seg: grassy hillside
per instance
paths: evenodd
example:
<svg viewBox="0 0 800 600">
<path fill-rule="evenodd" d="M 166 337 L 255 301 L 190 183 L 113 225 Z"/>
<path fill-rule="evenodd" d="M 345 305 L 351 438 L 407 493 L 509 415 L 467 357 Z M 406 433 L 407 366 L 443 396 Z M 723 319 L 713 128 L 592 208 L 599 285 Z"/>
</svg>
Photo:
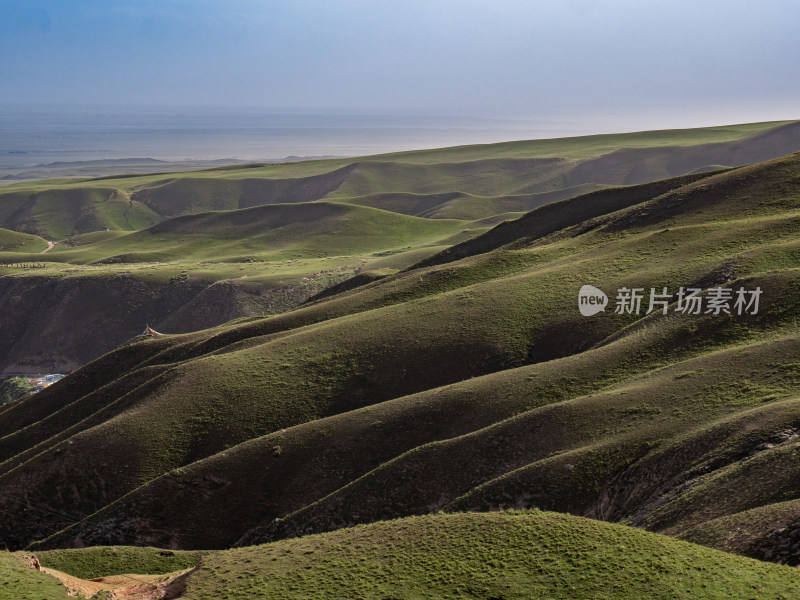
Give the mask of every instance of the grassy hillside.
<svg viewBox="0 0 800 600">
<path fill-rule="evenodd" d="M 141 229 L 166 218 L 215 210 L 232 210 L 274 203 L 308 202 L 325 198 L 350 199 L 364 205 L 386 208 L 387 194 L 395 195 L 389 210 L 414 215 L 414 204 L 449 203 L 460 194 L 485 195 L 485 202 L 472 202 L 469 216 L 452 207 L 444 217 L 472 219 L 491 215 L 482 204 L 505 203 L 522 210 L 533 208 L 513 195 L 555 194 L 555 198 L 573 196 L 591 186 L 641 183 L 688 173 L 711 166 L 738 166 L 779 156 L 800 149 L 800 123 L 778 122 L 722 127 L 513 142 L 408 152 L 355 159 L 318 160 L 296 163 L 238 166 L 185 173 L 19 183 L 0 189 L 0 227 L 41 235 L 54 241 L 92 231 Z M 493 208 L 494 213 L 509 211 L 507 207 Z M 415 198 L 409 195 L 428 195 L 434 198 Z"/>
<path fill-rule="evenodd" d="M 9 251 L 31 253 L 40 252 L 47 248 L 47 242 L 41 238 L 37 236 L 4 229 L 0 229 L 0 252 L 11 252 Z"/>
<path fill-rule="evenodd" d="M 423 162 L 441 159 L 444 154 L 448 161 L 511 157 L 516 158 L 535 158 L 557 156 L 572 159 L 582 159 L 596 157 L 624 148 L 658 148 L 678 146 L 699 146 L 716 143 L 737 142 L 752 136 L 767 134 L 773 129 L 790 124 L 795 121 L 756 123 L 689 129 L 661 130 L 615 134 L 607 134 L 527 141 L 518 141 L 485 145 L 464 146 L 454 148 L 398 153 L 383 156 L 399 160 L 409 160 Z"/>
<path fill-rule="evenodd" d="M 10 267 L 0 276 L 6 365 L 69 356 L 62 337 L 87 356 L 104 340 L 149 323 L 171 334 L 126 342 L 42 391 L 0 409 L 0 545 L 36 553 L 44 571 L 32 569 L 20 553 L 0 555 L 0 599 L 64 597 L 65 588 L 122 596 L 169 587 L 191 598 L 788 598 L 797 596 L 800 529 L 800 152 L 737 168 L 736 160 L 791 143 L 798 129 L 793 123 L 686 133 L 686 144 L 677 149 L 673 131 L 602 139 L 558 141 L 564 156 L 536 155 L 536 142 L 486 147 L 480 159 L 467 148 L 330 163 L 258 167 L 123 181 L 80 182 L 87 189 L 115 189 L 157 216 L 148 226 L 73 232 L 41 256 L 47 235 L 10 233 L 0 261 L 41 263 L 43 268 Z M 759 311 L 680 313 L 675 294 L 680 287 L 699 289 L 706 308 L 719 290 L 761 290 Z M 578 290 L 588 283 L 609 294 L 607 309 L 587 318 L 579 313 Z M 642 288 L 644 305 L 638 313 L 613 310 L 621 288 Z M 667 308 L 646 314 L 650 289 L 670 291 Z M 677 176 L 648 182 L 656 172 Z"/>
<path fill-rule="evenodd" d="M 137 341 L 99 359 L 47 389 L 0 412 L 0 510 L 10 518 L 0 524 L 0 538 L 15 549 L 39 540 L 37 548 L 124 543 L 200 550 L 261 543 L 363 523 L 432 512 L 536 507 L 626 523 L 723 547 L 718 523 L 776 503 L 786 503 L 781 515 L 755 521 L 773 529 L 748 532 L 754 541 L 800 519 L 792 510 L 797 496 L 795 454 L 798 438 L 780 433 L 800 428 L 798 219 L 800 215 L 800 154 L 756 165 L 600 192 L 543 206 L 441 257 L 273 317 L 241 320 L 206 330 Z M 667 315 L 614 313 L 616 290 L 623 288 L 699 288 L 762 289 L 758 314 L 681 314 L 672 297 Z M 588 318 L 579 314 L 575 296 L 586 282 L 602 288 L 612 299 L 606 311 Z M 318 202 L 320 210 L 386 212 Z M 180 220 L 196 228 L 229 212 Z"/>
<path fill-rule="evenodd" d="M 670 598 L 791 597 L 800 582 L 795 571 L 739 558 L 627 528 L 551 513 L 508 514 L 507 513 L 430 516 L 378 524 L 274 544 L 222 552 L 211 557 L 190 579 L 186 595 L 212 599 L 216 594 L 262 598 L 316 598 L 337 597 L 360 598 L 582 598 Z"/>
<path fill-rule="evenodd" d="M 424 219 L 371 208 L 328 202 L 274 204 L 239 210 L 211 212 L 174 218 L 138 232 L 65 250 L 53 251 L 48 259 L 76 263 L 101 262 L 198 262 L 203 260 L 217 262 L 243 262 L 243 258 L 261 262 L 289 259 L 368 255 L 377 249 L 396 250 L 433 243 L 456 233 L 469 226 L 469 222 L 450 219 Z"/>
<path fill-rule="evenodd" d="M 198 569 L 188 575 L 184 597 L 200 600 L 206 598 L 360 598 L 467 598 L 484 599 L 571 598 L 792 598 L 800 585 L 800 577 L 795 569 L 762 563 L 626 527 L 569 516 L 535 511 L 482 514 L 433 515 L 380 523 L 254 547 L 204 553 Z M 151 549 L 117 547 L 38 553 L 41 564 L 82 578 L 120 573 L 162 573 L 194 565 L 199 558 L 186 552 L 165 558 Z M 31 570 L 14 575 L 31 582 L 44 576 Z"/>
<path fill-rule="evenodd" d="M 426 259 L 455 244 L 465 243 L 496 225 L 539 207 L 596 191 L 594 215 L 607 212 L 621 185 L 629 186 L 689 173 L 696 173 L 768 159 L 800 149 L 800 123 L 778 122 L 711 128 L 527 141 L 286 164 L 242 165 L 181 173 L 27 182 L 3 187 L 0 194 L 0 245 L 0 266 L 0 286 L 0 298 L 10 318 L 0 321 L 0 337 L 11 341 L 0 357 L 0 369 L 5 372 L 71 370 L 135 337 L 147 323 L 162 331 L 181 333 L 217 325 L 232 319 L 281 312 L 297 306 L 324 289 L 367 270 L 387 274 Z M 44 268 L 22 268 L 33 263 Z"/>
<path fill-rule="evenodd" d="M 202 559 L 204 553 L 175 551 L 165 551 L 157 548 L 127 547 L 100 547 L 85 549 L 57 550 L 36 553 L 42 567 L 54 569 L 82 579 L 91 579 L 106 576 L 130 573 L 156 575 L 195 567 Z"/>
<path fill-rule="evenodd" d="M 17 191 L 16 185 L 0 191 L 0 224 L 9 229 L 42 236 L 51 240 L 62 240 L 72 235 L 108 229 L 121 230 L 134 230 L 149 226 L 162 218 L 142 204 L 134 203 L 126 193 L 116 188 L 88 186 L 83 186 L 78 183 L 49 188 L 38 184 L 33 190 Z"/>
<path fill-rule="evenodd" d="M 134 233 L 99 232 L 73 237 L 58 244 L 43 256 L 16 252 L 0 253 L 0 264 L 7 260 L 6 275 L 0 278 L 0 297 L 8 319 L 0 323 L 7 344 L 0 348 L 0 362 L 8 372 L 69 371 L 140 333 L 146 323 L 170 333 L 191 331 L 241 317 L 277 313 L 293 307 L 322 290 L 368 268 L 398 270 L 444 247 L 488 229 L 492 222 L 421 218 L 371 208 L 327 202 L 286 205 L 281 204 L 176 217 Z M 30 263 L 43 268 L 27 268 Z"/>
<path fill-rule="evenodd" d="M 63 600 L 66 596 L 67 589 L 56 579 L 29 567 L 27 559 L 24 558 L 22 553 L 10 553 L 6 551 L 0 551 L 0 599 L 5 600 Z"/>
<path fill-rule="evenodd" d="M 0 227 L 44 236 L 55 241 L 92 231 L 141 229 L 167 218 L 216 210 L 233 210 L 269 204 L 335 199 L 415 215 L 426 205 L 428 210 L 439 204 L 451 205 L 442 217 L 473 219 L 504 212 L 534 208 L 535 198 L 514 198 L 549 192 L 552 200 L 570 197 L 600 186 L 641 183 L 689 173 L 709 167 L 736 166 L 771 159 L 800 149 L 800 122 L 776 122 L 722 127 L 633 133 L 513 142 L 398 153 L 353 159 L 316 160 L 297 163 L 236 166 L 196 172 L 89 179 L 27 182 L 0 189 Z M 483 196 L 482 202 L 464 202 L 463 194 Z"/>
</svg>

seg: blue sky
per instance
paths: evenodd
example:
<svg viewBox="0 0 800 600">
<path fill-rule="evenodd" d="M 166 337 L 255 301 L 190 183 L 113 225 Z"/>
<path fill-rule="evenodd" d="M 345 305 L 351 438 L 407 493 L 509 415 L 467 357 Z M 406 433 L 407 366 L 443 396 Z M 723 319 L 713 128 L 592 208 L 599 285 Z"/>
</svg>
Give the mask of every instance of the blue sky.
<svg viewBox="0 0 800 600">
<path fill-rule="evenodd" d="M 530 119 L 701 124 L 800 117 L 800 2 L 786 0 L 739 1 L 685 0 L 492 0 L 282 0 L 0 0 L 0 103 L 88 106 L 221 106 L 308 111 L 340 110 L 379 113 L 451 114 Z"/>
</svg>

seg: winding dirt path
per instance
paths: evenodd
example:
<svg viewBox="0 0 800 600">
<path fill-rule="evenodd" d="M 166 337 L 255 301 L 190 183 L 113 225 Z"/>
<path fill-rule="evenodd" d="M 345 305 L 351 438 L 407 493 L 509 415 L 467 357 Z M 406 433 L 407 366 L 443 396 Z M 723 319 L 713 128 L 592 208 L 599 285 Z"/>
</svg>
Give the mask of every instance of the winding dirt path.
<svg viewBox="0 0 800 600">
<path fill-rule="evenodd" d="M 21 558 L 27 562 L 27 566 L 57 579 L 63 585 L 67 588 L 67 596 L 75 597 L 92 598 L 101 592 L 110 592 L 109 598 L 115 600 L 174 600 L 181 597 L 186 589 L 187 579 L 196 571 L 198 567 L 157 575 L 126 574 L 101 577 L 90 579 L 82 579 L 54 569 L 42 567 L 37 556 L 33 554 L 24 554 Z"/>
<path fill-rule="evenodd" d="M 185 581 L 189 573 L 195 569 L 162 575 L 120 575 L 103 577 L 87 580 L 78 578 L 56 570 L 42 567 L 41 572 L 56 578 L 66 587 L 70 595 L 80 594 L 87 598 L 91 598 L 103 591 L 111 592 L 113 598 L 117 600 L 171 600 L 181 596 L 185 588 Z"/>
<path fill-rule="evenodd" d="M 41 254 L 47 253 L 49 251 L 59 242 L 55 242 L 47 241 L 48 246 L 49 247 L 42 251 L 41 250 Z"/>
</svg>

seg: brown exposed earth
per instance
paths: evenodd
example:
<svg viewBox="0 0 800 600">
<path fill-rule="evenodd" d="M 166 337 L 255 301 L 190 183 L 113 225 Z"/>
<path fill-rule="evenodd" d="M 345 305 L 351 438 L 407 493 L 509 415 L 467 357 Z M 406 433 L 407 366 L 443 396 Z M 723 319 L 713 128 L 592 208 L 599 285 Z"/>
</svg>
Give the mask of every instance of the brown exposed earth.
<svg viewBox="0 0 800 600">
<path fill-rule="evenodd" d="M 108 592 L 105 600 L 172 600 L 180 597 L 185 590 L 187 577 L 196 569 L 191 569 L 159 575 L 125 574 L 113 575 L 90 579 L 82 579 L 51 568 L 41 567 L 37 555 L 26 555 L 22 558 L 27 560 L 30 567 L 57 579 L 67 588 L 67 596 L 91 598 L 102 592 Z"/>
</svg>

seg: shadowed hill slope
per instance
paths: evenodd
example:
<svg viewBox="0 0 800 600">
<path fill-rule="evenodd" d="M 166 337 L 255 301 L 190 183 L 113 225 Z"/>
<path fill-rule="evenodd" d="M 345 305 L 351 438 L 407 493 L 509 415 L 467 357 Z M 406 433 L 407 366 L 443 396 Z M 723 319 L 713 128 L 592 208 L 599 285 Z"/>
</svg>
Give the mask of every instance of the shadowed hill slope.
<svg viewBox="0 0 800 600">
<path fill-rule="evenodd" d="M 276 204 L 290 202 L 306 202 L 320 199 L 332 192 L 346 180 L 354 166 L 350 165 L 324 174 L 303 178 L 281 179 L 260 178 L 229 180 L 200 177 L 195 178 L 187 177 L 154 182 L 138 188 L 132 195 L 132 199 L 143 204 L 164 217 L 171 217 L 213 210 L 232 210 L 268 204 Z"/>
<path fill-rule="evenodd" d="M 636 188 L 591 193 L 571 201 L 573 219 L 541 207 L 517 222 L 523 225 L 494 249 L 466 254 L 458 261 L 410 269 L 275 317 L 235 322 L 208 330 L 136 342 L 91 363 L 48 389 L 0 412 L 0 510 L 10 518 L 0 525 L 0 538 L 14 548 L 45 538 L 42 547 L 124 543 L 190 548 L 220 547 L 266 541 L 399 516 L 435 511 L 535 506 L 612 520 L 678 535 L 712 520 L 794 498 L 793 441 L 762 448 L 778 432 L 798 426 L 798 371 L 800 154 L 757 165 Z M 614 312 L 615 289 L 699 287 L 707 301 L 715 288 L 762 290 L 760 309 L 754 314 L 682 314 L 671 297 L 667 315 Z M 611 295 L 608 310 L 587 319 L 577 311 L 576 292 L 590 282 Z M 607 210 L 596 214 L 597 193 Z"/>
<path fill-rule="evenodd" d="M 163 261 L 178 261 L 182 259 L 225 261 L 247 256 L 254 260 L 306 257 L 315 258 L 327 256 L 369 254 L 377 248 L 391 249 L 416 244 L 431 243 L 457 233 L 470 224 L 464 220 L 425 219 L 377 209 L 325 201 L 289 204 L 273 204 L 238 210 L 211 212 L 173 218 L 138 232 L 57 252 L 51 257 L 73 263 L 88 262 L 139 262 L 146 256 Z"/>
<path fill-rule="evenodd" d="M 695 129 L 514 142 L 301 163 L 234 166 L 182 173 L 20 183 L 0 190 L 0 228 L 37 236 L 26 240 L 0 235 L 0 295 L 8 316 L 0 321 L 0 338 L 12 340 L 0 365 L 0 372 L 69 370 L 103 354 L 140 332 L 145 323 L 173 333 L 220 324 L 232 318 L 278 313 L 295 307 L 326 288 L 365 271 L 386 275 L 417 263 L 423 266 L 446 261 L 440 251 L 469 241 L 499 223 L 551 202 L 564 219 L 538 218 L 552 230 L 637 202 L 653 191 L 633 185 L 627 193 L 618 187 L 694 172 L 706 176 L 710 165 L 735 166 L 800 150 L 800 122 L 778 122 Z M 456 246 L 447 259 L 490 249 L 528 223 L 497 230 L 467 246 Z M 105 294 L 103 303 L 91 301 L 97 290 L 117 280 L 119 295 Z M 583 201 L 575 214 L 570 199 L 594 191 L 594 207 Z M 46 266 L 34 271 L 23 266 L 35 262 Z M 43 256 L 45 240 L 56 245 Z"/>
<path fill-rule="evenodd" d="M 6 342 L 0 350 L 0 363 L 10 372 L 69 371 L 138 334 L 147 323 L 170 332 L 186 332 L 238 318 L 282 311 L 361 269 L 367 258 L 378 248 L 391 250 L 390 259 L 403 266 L 417 260 L 415 252 L 434 253 L 443 240 L 474 227 L 484 231 L 488 226 L 455 220 L 430 220 L 370 208 L 326 202 L 287 205 L 271 205 L 177 217 L 138 232 L 73 245 L 61 244 L 43 256 L 18 255 L 37 262 L 47 259 L 46 268 L 0 277 L 0 296 L 6 316 L 0 323 Z M 52 261 L 69 261 L 69 265 L 92 264 L 84 269 Z M 26 245 L 40 238 L 22 238 Z"/>
<path fill-rule="evenodd" d="M 418 268 L 446 263 L 461 258 L 490 251 L 515 242 L 522 244 L 528 241 L 550 234 L 563 228 L 579 224 L 592 218 L 626 208 L 681 186 L 708 177 L 707 173 L 684 176 L 668 180 L 622 188 L 614 188 L 598 191 L 572 199 L 558 201 L 540 209 L 529 213 L 520 218 L 506 222 L 481 235 L 451 247 L 416 264 L 413 268 Z"/>
</svg>

